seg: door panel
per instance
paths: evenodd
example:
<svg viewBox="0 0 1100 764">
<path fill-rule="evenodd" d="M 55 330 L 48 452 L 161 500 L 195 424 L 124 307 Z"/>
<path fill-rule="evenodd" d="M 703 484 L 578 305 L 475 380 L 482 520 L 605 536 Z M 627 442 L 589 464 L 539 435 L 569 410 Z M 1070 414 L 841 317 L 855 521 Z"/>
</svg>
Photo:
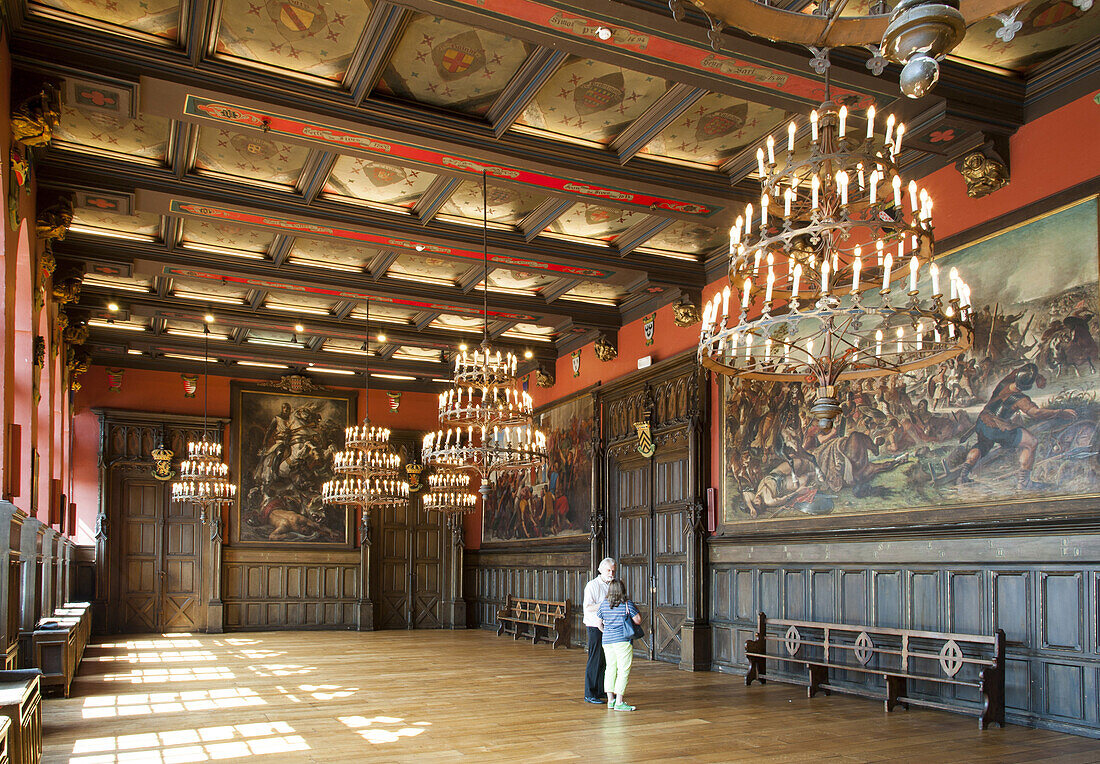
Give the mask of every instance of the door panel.
<svg viewBox="0 0 1100 764">
<path fill-rule="evenodd" d="M 161 517 L 163 492 L 153 480 L 122 480 L 121 503 L 122 540 L 125 547 L 121 550 L 122 569 L 127 573 L 121 582 L 122 588 L 121 594 L 122 608 L 120 630 L 128 632 L 144 632 L 157 631 L 159 627 L 160 569 L 160 551 Z"/>
<path fill-rule="evenodd" d="M 409 628 L 410 598 L 409 538 L 408 525 L 409 507 L 387 507 L 382 510 L 380 614 L 379 628 L 388 629 Z"/>
<path fill-rule="evenodd" d="M 413 629 L 442 628 L 443 561 L 443 516 L 439 513 L 425 510 L 418 499 L 414 499 L 416 518 L 413 552 L 414 568 Z"/>
</svg>

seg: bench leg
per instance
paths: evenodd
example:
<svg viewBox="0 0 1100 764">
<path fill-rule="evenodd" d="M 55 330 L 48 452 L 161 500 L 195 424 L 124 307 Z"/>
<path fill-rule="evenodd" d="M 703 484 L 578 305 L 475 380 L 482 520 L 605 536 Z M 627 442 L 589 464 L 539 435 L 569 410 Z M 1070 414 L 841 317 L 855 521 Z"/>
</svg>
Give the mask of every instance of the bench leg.
<svg viewBox="0 0 1100 764">
<path fill-rule="evenodd" d="M 539 628 L 536 624 L 536 626 L 532 626 L 532 630 L 531 639 L 533 645 L 537 644 L 539 639 Z"/>
<path fill-rule="evenodd" d="M 749 662 L 749 668 L 745 678 L 745 683 L 748 687 L 755 679 L 762 684 L 766 684 L 766 658 L 760 656 L 766 655 L 766 640 L 762 633 L 755 639 L 746 640 L 745 647 L 747 653 L 757 653 L 761 654 L 757 656 L 750 655 L 746 656 Z"/>
<path fill-rule="evenodd" d="M 499 636 L 503 635 L 505 630 L 505 621 L 498 621 L 498 629 L 496 633 L 498 637 Z"/>
<path fill-rule="evenodd" d="M 812 698 L 819 692 L 829 695 L 830 691 L 821 687 L 822 684 L 827 684 L 828 680 L 827 667 L 808 664 L 809 684 L 807 690 L 807 698 Z"/>
<path fill-rule="evenodd" d="M 559 645 L 564 645 L 568 650 L 569 645 L 565 638 L 564 630 L 558 627 L 555 631 L 555 636 L 553 644 L 553 649 L 557 649 Z"/>
<path fill-rule="evenodd" d="M 907 680 L 903 677 L 890 675 L 886 675 L 887 695 L 885 702 L 885 708 L 888 713 L 899 705 L 907 711 L 910 705 L 898 699 L 906 696 Z"/>
<path fill-rule="evenodd" d="M 998 667 L 988 667 L 981 672 L 980 688 L 983 698 L 982 712 L 979 718 L 979 728 L 983 730 L 988 728 L 990 724 L 996 723 L 1001 725 L 1002 730 L 1005 726 L 1004 689 L 1004 679 L 1003 670 Z"/>
</svg>

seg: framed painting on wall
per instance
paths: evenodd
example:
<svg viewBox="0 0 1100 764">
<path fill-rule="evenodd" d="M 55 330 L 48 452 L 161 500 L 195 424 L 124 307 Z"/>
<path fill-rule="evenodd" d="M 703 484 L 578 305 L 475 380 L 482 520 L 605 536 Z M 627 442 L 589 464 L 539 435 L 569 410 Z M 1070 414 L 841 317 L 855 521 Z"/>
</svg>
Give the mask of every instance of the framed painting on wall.
<svg viewBox="0 0 1100 764">
<path fill-rule="evenodd" d="M 1100 487 L 1100 361 L 1098 357 L 1098 201 L 1095 195 L 1049 211 L 942 254 L 937 260 L 943 271 L 956 266 L 972 286 L 975 312 L 973 346 L 958 358 L 915 372 L 841 384 L 841 413 L 832 432 L 814 426 L 808 411 L 815 392 L 812 385 L 779 384 L 723 377 L 720 384 L 721 532 L 739 534 L 779 534 L 920 524 L 995 523 L 1094 514 Z"/>
<path fill-rule="evenodd" d="M 233 382 L 231 386 L 231 447 L 229 459 L 239 489 L 232 520 L 233 544 L 322 547 L 351 547 L 354 535 L 346 507 L 328 506 L 321 499 L 321 485 L 333 477 L 332 455 L 343 448 L 346 427 L 356 421 L 356 391 L 313 391 L 295 394 L 278 388 Z"/>
<path fill-rule="evenodd" d="M 534 422 L 547 436 L 548 459 L 546 467 L 499 474 L 492 490 L 486 501 L 482 519 L 482 540 L 484 546 L 511 544 L 565 543 L 586 537 L 592 504 L 593 466 L 591 438 L 595 432 L 594 398 L 587 393 L 555 404 L 535 413 Z"/>
</svg>

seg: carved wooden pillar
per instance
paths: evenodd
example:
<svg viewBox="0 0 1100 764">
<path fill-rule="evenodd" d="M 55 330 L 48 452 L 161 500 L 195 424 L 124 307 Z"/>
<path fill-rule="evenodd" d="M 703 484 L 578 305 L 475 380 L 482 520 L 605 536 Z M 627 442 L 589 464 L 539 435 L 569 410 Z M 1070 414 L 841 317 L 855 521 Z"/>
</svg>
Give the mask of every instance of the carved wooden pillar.
<svg viewBox="0 0 1100 764">
<path fill-rule="evenodd" d="M 709 622 L 709 601 L 706 512 L 704 503 L 707 468 L 709 461 L 709 391 L 706 372 L 696 371 L 691 385 L 688 405 L 689 427 L 689 473 L 691 481 L 690 503 L 685 509 L 684 533 L 687 556 L 686 567 L 686 618 L 681 630 L 681 657 L 679 668 L 690 671 L 709 670 L 711 663 L 711 628 Z"/>
<path fill-rule="evenodd" d="M 106 463 L 106 456 L 108 448 L 109 426 L 105 413 L 100 413 L 98 417 L 100 429 L 100 440 L 98 456 L 99 486 L 99 498 L 95 529 L 95 583 L 93 605 L 93 630 L 104 634 L 107 630 L 107 603 L 109 596 L 109 561 L 108 540 L 109 535 L 108 502 L 108 471 Z"/>
<path fill-rule="evenodd" d="M 360 582 L 357 619 L 357 629 L 361 631 L 374 630 L 374 606 L 370 597 L 371 575 L 370 554 L 372 541 L 371 536 L 372 526 L 370 518 L 369 509 L 363 508 L 361 512 L 359 529 L 360 535 Z"/>
<path fill-rule="evenodd" d="M 464 515 L 460 513 L 447 513 L 446 518 L 446 526 L 450 533 L 451 543 L 445 547 L 448 558 L 445 562 L 446 576 L 444 610 L 444 627 L 451 629 L 465 629 L 467 625 L 466 604 L 464 596 Z"/>
<path fill-rule="evenodd" d="M 207 608 L 207 633 L 222 633 L 224 629 L 224 609 L 221 596 L 222 592 L 222 557 L 223 537 L 222 533 L 223 523 L 222 514 L 223 510 L 220 506 L 213 513 L 209 521 L 209 541 L 208 568 L 210 572 L 210 596 Z"/>
</svg>

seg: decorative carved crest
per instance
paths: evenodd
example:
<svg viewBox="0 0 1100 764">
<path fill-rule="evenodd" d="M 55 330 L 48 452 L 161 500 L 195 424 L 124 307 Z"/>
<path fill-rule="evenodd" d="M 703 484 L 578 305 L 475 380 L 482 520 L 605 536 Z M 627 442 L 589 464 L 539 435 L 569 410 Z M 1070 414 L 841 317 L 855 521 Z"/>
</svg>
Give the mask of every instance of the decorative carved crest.
<svg viewBox="0 0 1100 764">
<path fill-rule="evenodd" d="M 73 208 L 72 199 L 67 196 L 62 196 L 53 204 L 39 210 L 36 221 L 36 234 L 39 239 L 51 240 L 63 240 L 73 220 Z"/>
<path fill-rule="evenodd" d="M 650 421 L 635 422 L 634 427 L 637 433 L 637 451 L 644 457 L 649 458 L 653 456 L 655 452 L 655 445 L 653 440 Z"/>
<path fill-rule="evenodd" d="M 184 398 L 193 398 L 196 396 L 198 376 L 194 375 L 181 374 L 184 390 Z"/>
<path fill-rule="evenodd" d="M 53 133 L 60 124 L 60 92 L 54 85 L 46 83 L 39 93 L 26 99 L 14 108 L 11 115 L 11 127 L 13 140 L 29 146 L 47 145 L 51 142 Z"/>
<path fill-rule="evenodd" d="M 956 168 L 967 183 L 967 194 L 972 198 L 980 198 L 990 194 L 1003 187 L 1009 183 L 1009 173 L 1007 165 L 990 149 L 983 149 L 967 154 L 956 164 Z"/>
<path fill-rule="evenodd" d="M 69 375 L 70 386 L 73 391 L 78 391 L 81 385 L 77 378 L 88 370 L 91 361 L 90 356 L 86 351 L 69 345 L 66 351 L 66 369 Z"/>
<path fill-rule="evenodd" d="M 153 477 L 161 482 L 170 480 L 175 476 L 175 472 L 171 467 L 171 461 L 174 455 L 174 452 L 162 446 L 152 450 L 151 455 L 154 461 L 152 472 Z"/>
<path fill-rule="evenodd" d="M 618 354 L 616 347 L 606 336 L 602 335 L 595 341 L 595 354 L 600 361 L 607 362 L 616 358 Z"/>
<path fill-rule="evenodd" d="M 674 317 L 675 324 L 680 327 L 685 327 L 693 325 L 701 321 L 701 314 L 699 308 L 690 302 L 684 302 L 673 305 Z"/>
<path fill-rule="evenodd" d="M 77 301 L 80 295 L 84 273 L 82 265 L 71 263 L 65 263 L 55 274 L 52 287 L 52 297 L 58 304 L 63 305 Z"/>
<path fill-rule="evenodd" d="M 655 336 L 655 321 L 656 313 L 651 313 L 643 317 L 642 324 L 644 341 L 646 346 L 650 346 L 653 345 Z"/>
<path fill-rule="evenodd" d="M 421 474 L 424 469 L 424 465 L 410 462 L 406 466 L 406 470 L 408 477 L 409 489 L 410 493 L 418 492 L 423 486 L 421 480 Z"/>
<path fill-rule="evenodd" d="M 536 370 L 536 384 L 540 387 L 547 388 L 554 386 L 556 380 L 554 375 L 553 370 L 540 367 Z"/>
<path fill-rule="evenodd" d="M 257 384 L 262 387 L 267 387 L 280 389 L 292 393 L 298 393 L 309 392 L 328 389 L 324 387 L 316 385 L 310 377 L 300 374 L 288 374 L 283 376 L 277 381 L 264 381 Z"/>
</svg>

